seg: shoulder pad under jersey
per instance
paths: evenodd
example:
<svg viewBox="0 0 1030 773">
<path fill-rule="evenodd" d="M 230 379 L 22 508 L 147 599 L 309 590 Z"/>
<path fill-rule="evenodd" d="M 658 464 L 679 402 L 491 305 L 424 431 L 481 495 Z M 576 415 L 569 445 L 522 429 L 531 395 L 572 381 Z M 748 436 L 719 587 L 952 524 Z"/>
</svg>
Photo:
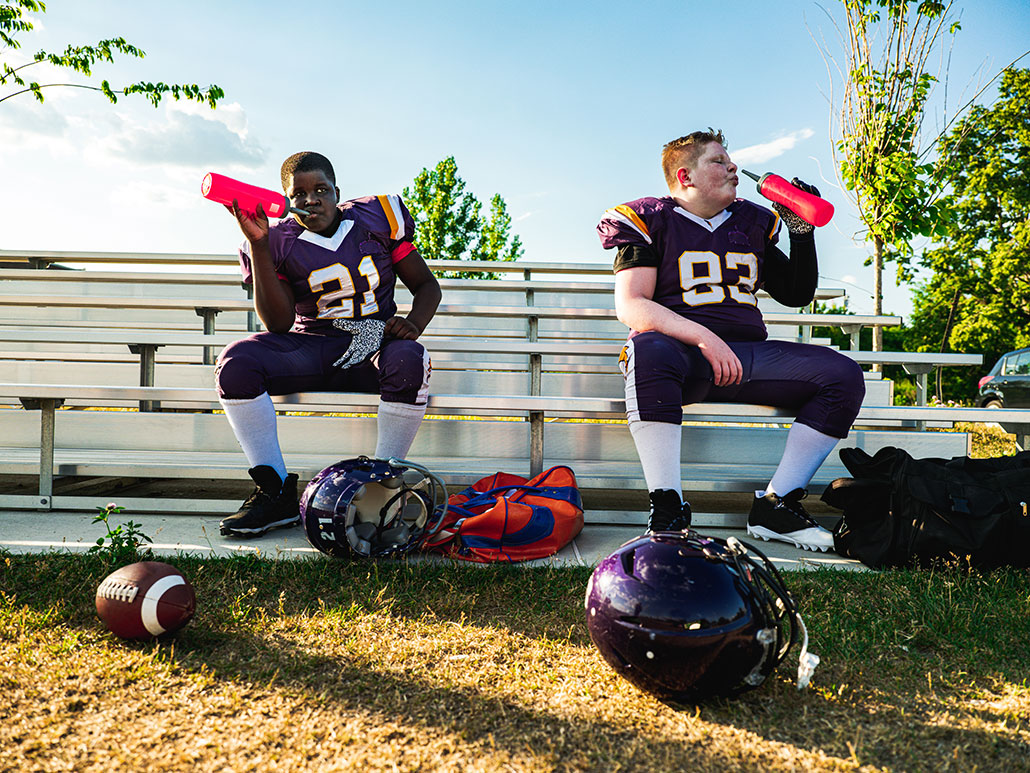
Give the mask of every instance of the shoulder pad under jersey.
<svg viewBox="0 0 1030 773">
<path fill-rule="evenodd" d="M 414 234 L 415 222 L 400 196 L 393 194 L 359 197 L 343 203 L 341 209 L 374 234 L 395 241 L 410 241 Z"/>
<path fill-rule="evenodd" d="M 661 229 L 661 221 L 665 213 L 671 206 L 668 200 L 652 197 L 646 197 L 612 207 L 605 211 L 597 227 L 602 246 L 606 249 L 628 245 L 650 246 Z"/>
</svg>

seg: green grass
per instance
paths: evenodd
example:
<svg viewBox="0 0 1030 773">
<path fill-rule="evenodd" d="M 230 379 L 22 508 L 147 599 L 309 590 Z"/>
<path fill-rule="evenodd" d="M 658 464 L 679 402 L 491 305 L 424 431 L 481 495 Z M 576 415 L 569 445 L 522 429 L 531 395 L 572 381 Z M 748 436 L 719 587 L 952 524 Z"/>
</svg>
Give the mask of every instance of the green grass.
<svg viewBox="0 0 1030 773">
<path fill-rule="evenodd" d="M 152 643 L 125 643 L 106 632 L 93 610 L 95 587 L 111 568 L 99 555 L 0 555 L 0 691 L 0 770 L 650 770 L 1030 770 L 1030 654 L 1030 576 L 1015 570 L 983 574 L 958 569 L 858 573 L 827 570 L 786 575 L 822 661 L 808 691 L 794 688 L 795 651 L 766 685 L 735 700 L 676 711 L 639 692 L 609 669 L 589 642 L 581 604 L 590 569 L 455 565 L 447 562 L 384 562 L 171 559 L 198 588 L 196 620 L 172 638 Z"/>
</svg>

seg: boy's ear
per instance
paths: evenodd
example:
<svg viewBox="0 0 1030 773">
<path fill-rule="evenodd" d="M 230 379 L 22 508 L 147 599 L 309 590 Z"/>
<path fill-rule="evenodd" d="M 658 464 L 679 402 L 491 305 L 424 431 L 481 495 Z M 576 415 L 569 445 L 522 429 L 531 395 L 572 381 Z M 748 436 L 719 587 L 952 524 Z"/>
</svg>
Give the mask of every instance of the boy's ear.
<svg viewBox="0 0 1030 773">
<path fill-rule="evenodd" d="M 684 167 L 677 168 L 676 176 L 677 180 L 681 186 L 688 187 L 691 185 L 690 174 L 689 170 Z"/>
</svg>

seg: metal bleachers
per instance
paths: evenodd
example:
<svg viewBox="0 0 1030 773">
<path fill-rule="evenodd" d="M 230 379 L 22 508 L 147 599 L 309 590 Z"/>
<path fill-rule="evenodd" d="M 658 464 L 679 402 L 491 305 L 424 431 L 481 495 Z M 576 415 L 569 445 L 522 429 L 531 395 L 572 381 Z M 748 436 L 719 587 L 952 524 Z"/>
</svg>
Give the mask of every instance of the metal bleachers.
<svg viewBox="0 0 1030 773">
<path fill-rule="evenodd" d="M 159 260 L 106 254 L 24 254 L 26 265 L 56 261 L 125 263 L 126 272 L 0 268 L 0 405 L 4 430 L 0 445 L 0 476 L 39 476 L 38 494 L 0 495 L 0 506 L 48 510 L 93 508 L 95 501 L 60 492 L 62 480 L 90 476 L 245 480 L 246 462 L 217 403 L 212 381 L 213 357 L 224 344 L 248 334 L 255 325 L 238 278 L 197 270 L 186 280 L 138 270 Z M 640 490 L 644 483 L 624 417 L 622 381 L 615 364 L 626 329 L 614 319 L 607 267 L 528 263 L 486 265 L 518 278 L 497 280 L 442 280 L 444 302 L 422 339 L 434 358 L 429 413 L 409 455 L 454 483 L 467 483 L 498 470 L 528 475 L 554 464 L 569 464 L 583 488 Z M 686 491 L 743 492 L 765 485 L 780 454 L 790 415 L 766 406 L 706 404 L 687 407 L 683 446 L 683 478 Z M 335 460 L 370 452 L 374 445 L 376 395 L 331 393 L 277 397 L 280 439 L 289 467 L 305 480 Z M 894 444 L 918 455 L 952 456 L 966 453 L 966 434 L 923 432 L 928 423 L 947 424 L 973 416 L 954 409 L 892 407 L 891 383 L 870 372 L 866 404 L 846 445 L 870 450 Z M 899 324 L 896 317 L 798 314 L 761 299 L 773 336 L 811 341 L 811 325 L 853 327 Z M 977 365 L 979 356 L 855 351 L 844 352 L 864 365 L 894 361 L 921 368 Z M 228 504 L 217 500 L 152 498 L 130 503 L 136 511 L 224 511 Z M 812 482 L 815 491 L 843 472 L 833 454 Z M 221 266 L 212 256 L 165 256 L 167 262 Z M 437 261 L 431 268 L 473 270 L 476 265 Z M 220 310 L 199 322 L 198 309 Z"/>
</svg>

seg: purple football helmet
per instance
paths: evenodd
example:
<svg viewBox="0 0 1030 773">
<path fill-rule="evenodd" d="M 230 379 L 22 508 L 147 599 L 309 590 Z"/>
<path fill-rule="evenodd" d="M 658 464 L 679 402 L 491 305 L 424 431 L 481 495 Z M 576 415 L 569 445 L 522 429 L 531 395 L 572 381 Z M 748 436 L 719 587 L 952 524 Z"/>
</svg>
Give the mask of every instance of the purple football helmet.
<svg viewBox="0 0 1030 773">
<path fill-rule="evenodd" d="M 807 631 L 776 569 L 763 553 L 732 538 L 724 540 L 689 532 L 648 534 L 627 542 L 598 565 L 588 584 L 585 603 L 589 635 L 607 662 L 633 685 L 667 703 L 693 705 L 710 698 L 731 697 L 759 686 L 784 658 L 801 631 L 804 635 L 798 687 L 805 687 L 819 657 L 807 652 Z"/>
<path fill-rule="evenodd" d="M 374 557 L 403 554 L 416 549 L 425 537 L 431 535 L 442 521 L 444 508 L 437 506 L 442 481 L 424 468 L 404 460 L 362 457 L 337 462 L 318 473 L 307 485 L 300 499 L 300 515 L 308 541 L 318 550 L 336 557 Z M 442 501 L 446 503 L 446 489 Z"/>
</svg>

